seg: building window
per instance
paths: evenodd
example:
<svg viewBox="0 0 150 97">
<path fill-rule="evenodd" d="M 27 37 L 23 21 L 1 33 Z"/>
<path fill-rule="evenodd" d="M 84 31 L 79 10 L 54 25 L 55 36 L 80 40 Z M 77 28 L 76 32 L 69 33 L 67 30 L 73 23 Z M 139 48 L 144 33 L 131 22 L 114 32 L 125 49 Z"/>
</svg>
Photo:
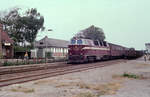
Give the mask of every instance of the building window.
<svg viewBox="0 0 150 97">
<path fill-rule="evenodd" d="M 59 48 L 56 48 L 56 52 L 59 52 Z"/>
<path fill-rule="evenodd" d="M 51 48 L 51 52 L 53 52 L 53 48 Z"/>
<path fill-rule="evenodd" d="M 68 49 L 66 49 L 66 53 L 68 53 Z"/>
<path fill-rule="evenodd" d="M 55 54 L 56 51 L 56 48 L 53 48 Z"/>
<path fill-rule="evenodd" d="M 63 53 L 63 48 L 61 48 L 61 53 Z"/>
<path fill-rule="evenodd" d="M 61 48 L 58 48 L 58 52 L 61 52 Z"/>
</svg>

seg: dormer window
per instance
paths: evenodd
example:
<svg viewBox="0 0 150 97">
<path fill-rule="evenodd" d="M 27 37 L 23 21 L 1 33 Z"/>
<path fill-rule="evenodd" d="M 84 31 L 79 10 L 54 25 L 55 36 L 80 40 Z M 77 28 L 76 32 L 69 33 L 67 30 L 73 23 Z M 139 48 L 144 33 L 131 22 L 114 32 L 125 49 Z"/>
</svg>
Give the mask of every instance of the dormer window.
<svg viewBox="0 0 150 97">
<path fill-rule="evenodd" d="M 40 42 L 41 46 L 43 43 L 44 42 Z"/>
</svg>

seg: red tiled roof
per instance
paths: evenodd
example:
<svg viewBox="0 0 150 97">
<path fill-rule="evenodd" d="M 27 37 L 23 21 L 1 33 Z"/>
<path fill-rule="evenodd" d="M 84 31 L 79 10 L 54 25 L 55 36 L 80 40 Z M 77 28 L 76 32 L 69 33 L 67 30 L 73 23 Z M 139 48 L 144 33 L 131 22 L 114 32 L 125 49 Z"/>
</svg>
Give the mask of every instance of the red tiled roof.
<svg viewBox="0 0 150 97">
<path fill-rule="evenodd" d="M 7 32 L 2 31 L 1 34 L 2 43 L 3 42 L 9 43 L 13 44 L 14 41 L 11 39 L 9 37 L 7 33 Z"/>
<path fill-rule="evenodd" d="M 8 36 L 7 32 L 4 32 L 2 29 L 2 24 L 0 24 L 1 37 L 2 44 L 3 43 L 9 43 L 13 44 L 14 41 Z"/>
</svg>

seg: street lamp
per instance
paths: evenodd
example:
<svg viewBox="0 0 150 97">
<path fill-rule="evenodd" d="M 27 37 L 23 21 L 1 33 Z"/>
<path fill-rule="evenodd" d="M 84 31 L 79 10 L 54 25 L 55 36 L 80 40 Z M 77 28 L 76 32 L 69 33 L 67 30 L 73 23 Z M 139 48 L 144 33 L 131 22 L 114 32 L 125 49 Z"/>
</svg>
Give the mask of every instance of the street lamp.
<svg viewBox="0 0 150 97">
<path fill-rule="evenodd" d="M 47 48 L 48 50 L 47 45 L 46 39 L 49 37 L 45 36 L 45 48 L 46 46 L 45 55 L 45 65 L 47 62 L 47 53 L 48 51 Z M 52 29 L 48 29 L 47 31 L 54 31 Z"/>
<path fill-rule="evenodd" d="M 52 29 L 48 29 L 47 31 L 54 31 Z"/>
</svg>

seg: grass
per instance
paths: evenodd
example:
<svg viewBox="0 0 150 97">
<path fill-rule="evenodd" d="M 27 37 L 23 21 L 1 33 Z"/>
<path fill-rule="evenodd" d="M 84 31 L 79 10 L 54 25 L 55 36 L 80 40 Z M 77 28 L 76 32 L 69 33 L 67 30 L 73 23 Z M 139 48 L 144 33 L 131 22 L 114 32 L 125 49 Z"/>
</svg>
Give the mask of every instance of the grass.
<svg viewBox="0 0 150 97">
<path fill-rule="evenodd" d="M 12 92 L 18 92 L 31 93 L 35 92 L 36 91 L 32 88 L 25 88 L 21 86 L 18 86 L 18 87 L 10 89 Z"/>
<path fill-rule="evenodd" d="M 141 64 L 136 64 L 139 66 L 150 66 L 150 64 L 146 64 L 145 63 Z"/>
<path fill-rule="evenodd" d="M 147 77 L 144 77 L 142 74 L 140 75 L 132 73 L 125 73 L 127 72 L 123 73 L 122 75 L 113 75 L 112 78 L 115 78 L 116 80 L 116 78 L 121 80 L 121 79 L 125 78 L 136 79 L 147 79 Z"/>
<path fill-rule="evenodd" d="M 121 82 L 114 82 L 103 84 L 90 84 L 82 82 L 71 82 L 67 83 L 61 83 L 55 86 L 58 88 L 64 87 L 73 86 L 79 87 L 79 89 L 87 89 L 91 91 L 96 91 L 97 92 L 96 95 L 90 94 L 92 93 L 87 93 L 87 95 L 84 93 L 79 94 L 81 95 L 74 96 L 77 97 L 99 97 L 101 95 L 111 95 L 116 94 L 116 93 L 121 87 Z"/>
<path fill-rule="evenodd" d="M 92 85 L 91 84 L 87 84 L 83 82 L 78 82 L 77 84 L 76 82 L 76 87 L 77 85 L 80 89 L 84 89 L 82 88 L 87 89 L 91 89 L 92 87 L 91 88 Z"/>
<path fill-rule="evenodd" d="M 71 86 L 74 84 L 72 83 L 60 83 L 58 84 L 54 87 L 58 88 L 62 87 Z"/>
<path fill-rule="evenodd" d="M 150 66 L 150 64 L 146 63 L 142 63 L 144 64 L 138 64 L 137 63 L 136 68 L 144 68 L 145 66 L 145 68 Z"/>
<path fill-rule="evenodd" d="M 92 86 L 92 90 L 97 90 L 98 92 L 98 96 L 103 95 L 111 95 L 116 94 L 117 91 L 121 88 L 121 84 L 116 82 L 114 83 L 110 83 L 97 85 L 93 86 L 95 85 Z"/>
<path fill-rule="evenodd" d="M 82 82 L 83 81 L 77 82 L 58 82 L 55 80 L 50 80 L 52 81 L 48 80 L 40 80 L 42 81 L 38 81 L 33 84 L 39 85 L 40 84 L 44 85 L 42 84 L 47 84 L 51 83 L 55 84 L 55 87 L 58 88 L 71 87 L 69 86 L 74 87 L 81 89 L 88 89 L 86 90 L 91 91 L 93 92 L 79 93 L 78 95 L 72 96 L 75 97 L 99 97 L 101 95 L 111 95 L 116 94 L 116 93 L 121 87 L 121 83 L 123 82 L 114 82 L 103 84 L 93 84 Z M 91 93 L 94 92 L 95 92 L 95 94 Z"/>
<path fill-rule="evenodd" d="M 76 96 L 74 97 L 99 97 L 89 92 L 84 92 L 86 93 L 80 93 Z"/>
<path fill-rule="evenodd" d="M 100 90 L 99 95 L 111 95 L 116 94 L 116 93 L 121 87 L 122 86 L 121 83 L 117 82 L 113 83 L 104 84 L 99 86 L 98 85 L 99 92 Z"/>
<path fill-rule="evenodd" d="M 142 65 L 146 66 L 150 65 L 150 64 L 139 64 Z"/>
<path fill-rule="evenodd" d="M 140 76 L 135 74 L 129 73 L 125 73 L 121 76 L 129 78 L 139 79 L 140 77 Z"/>
<path fill-rule="evenodd" d="M 93 84 L 79 83 L 76 85 L 81 89 L 89 89 L 93 91 L 93 90 L 96 91 L 97 91 L 97 93 L 98 97 L 101 95 L 111 95 L 116 94 L 116 93 L 121 87 L 121 83 L 119 82 L 111 82 L 113 83 L 99 84 Z M 97 97 L 96 95 L 95 97 Z"/>
<path fill-rule="evenodd" d="M 112 95 L 116 94 L 116 93 L 121 87 L 121 83 L 114 82 L 114 83 L 100 84 L 99 85 L 95 84 L 84 84 L 86 83 L 82 84 L 81 83 L 77 85 L 79 86 L 79 87 L 83 89 L 89 89 L 93 91 L 97 91 L 96 92 L 95 94 L 88 92 L 84 93 L 80 93 L 76 96 L 74 97 L 98 97 L 102 95 Z"/>
<path fill-rule="evenodd" d="M 148 79 L 148 77 L 144 77 L 142 74 L 140 75 L 135 74 L 131 73 L 125 73 L 121 76 L 128 78 L 139 79 Z"/>
<path fill-rule="evenodd" d="M 111 76 L 113 77 L 112 78 L 116 79 L 120 79 L 124 78 L 120 75 L 115 74 Z"/>
<path fill-rule="evenodd" d="M 35 85 L 42 85 L 47 84 L 45 85 L 50 84 L 56 84 L 58 82 L 55 80 L 42 80 L 34 82 Z"/>
</svg>

